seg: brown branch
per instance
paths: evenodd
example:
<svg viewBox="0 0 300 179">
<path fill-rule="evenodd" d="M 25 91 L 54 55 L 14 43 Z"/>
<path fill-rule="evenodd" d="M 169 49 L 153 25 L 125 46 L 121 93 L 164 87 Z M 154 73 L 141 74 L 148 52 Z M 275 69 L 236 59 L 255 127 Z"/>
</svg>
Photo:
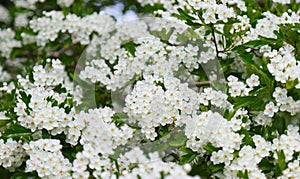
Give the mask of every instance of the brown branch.
<svg viewBox="0 0 300 179">
<path fill-rule="evenodd" d="M 213 42 L 215 46 L 216 51 L 216 55 L 217 59 L 215 65 L 217 69 L 216 71 L 217 71 L 217 77 L 218 81 L 220 78 L 220 74 L 218 72 L 220 72 L 219 61 L 219 52 L 216 39 L 215 32 L 213 24 L 211 24 L 212 35 L 213 37 Z"/>
<path fill-rule="evenodd" d="M 194 85 L 198 87 L 209 85 L 212 83 L 209 81 L 205 81 L 203 82 L 196 82 L 192 85 Z"/>
<path fill-rule="evenodd" d="M 51 56 L 55 58 L 58 58 L 60 55 L 69 50 L 78 44 L 76 43 L 72 43 L 74 44 L 70 44 L 70 45 L 63 48 L 58 51 L 52 53 Z"/>
<path fill-rule="evenodd" d="M 160 40 L 164 43 L 165 43 L 170 46 L 182 46 L 179 44 L 173 44 L 168 41 L 169 40 Z"/>
<path fill-rule="evenodd" d="M 263 57 L 259 54 L 253 49 L 251 49 L 251 51 L 256 57 L 261 58 Z"/>
<path fill-rule="evenodd" d="M 211 81 L 205 81 L 201 82 L 196 82 L 192 84 L 196 86 L 199 87 L 200 87 L 213 84 L 215 82 Z M 226 84 L 229 82 L 224 82 Z"/>
<path fill-rule="evenodd" d="M 51 56 L 55 58 L 57 58 L 62 54 L 66 52 L 68 50 L 69 50 L 78 44 L 79 43 L 72 43 L 74 44 L 70 44 L 70 45 L 63 48 L 57 51 L 51 53 L 49 56 Z M 22 56 L 28 57 L 33 56 L 41 55 L 44 53 L 41 51 L 31 51 L 27 50 L 22 52 Z"/>
<path fill-rule="evenodd" d="M 22 52 L 22 56 L 29 57 L 31 56 L 42 55 L 42 51 L 29 51 L 27 50 Z"/>
<path fill-rule="evenodd" d="M 216 57 L 219 58 L 219 52 L 216 39 L 215 32 L 213 25 L 211 25 L 212 34 L 213 38 L 213 42 L 216 50 Z"/>
</svg>

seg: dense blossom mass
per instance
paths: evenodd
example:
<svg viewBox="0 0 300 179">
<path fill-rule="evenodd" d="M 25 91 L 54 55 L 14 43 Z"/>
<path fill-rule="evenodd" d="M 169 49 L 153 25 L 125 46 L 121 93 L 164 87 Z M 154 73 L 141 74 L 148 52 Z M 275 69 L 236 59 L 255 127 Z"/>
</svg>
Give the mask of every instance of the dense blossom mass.
<svg viewBox="0 0 300 179">
<path fill-rule="evenodd" d="M 123 1 L 115 6 L 109 1 L 87 0 L 10 0 L 0 4 L 0 178 L 118 178 L 122 179 L 143 178 L 246 178 L 253 179 L 276 178 L 296 178 L 300 176 L 300 61 L 300 0 L 277 0 L 271 1 L 251 0 L 151 0 Z"/>
</svg>

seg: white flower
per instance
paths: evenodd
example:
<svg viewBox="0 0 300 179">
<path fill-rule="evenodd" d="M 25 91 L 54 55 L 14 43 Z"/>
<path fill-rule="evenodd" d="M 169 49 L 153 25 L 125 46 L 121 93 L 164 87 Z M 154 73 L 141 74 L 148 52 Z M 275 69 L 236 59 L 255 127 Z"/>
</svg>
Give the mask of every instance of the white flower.
<svg viewBox="0 0 300 179">
<path fill-rule="evenodd" d="M 262 113 L 259 114 L 259 115 L 254 118 L 256 119 L 254 119 L 257 124 L 265 126 L 270 124 L 272 121 L 272 119 L 266 115 Z"/>
<path fill-rule="evenodd" d="M 237 131 L 241 129 L 242 120 L 240 119 L 236 119 L 235 117 L 230 120 L 232 130 L 235 131 Z"/>
<path fill-rule="evenodd" d="M 273 91 L 273 95 L 271 95 L 275 98 L 276 102 L 283 104 L 287 97 L 287 90 L 283 88 L 277 87 L 276 86 L 274 93 Z"/>
<path fill-rule="evenodd" d="M 212 23 L 216 23 L 217 21 L 216 15 L 216 11 L 215 11 L 214 7 L 211 7 L 211 8 L 205 11 L 202 17 L 203 17 L 206 24 Z"/>
<path fill-rule="evenodd" d="M 278 112 L 278 107 L 274 105 L 274 103 L 273 102 L 269 102 L 265 107 L 264 114 L 270 117 L 273 117 L 274 115 L 274 113 Z"/>
<path fill-rule="evenodd" d="M 247 79 L 246 82 L 248 86 L 252 88 L 253 87 L 258 86 L 260 82 L 259 81 L 259 77 L 257 75 L 253 74 L 250 76 L 251 77 Z"/>
<path fill-rule="evenodd" d="M 71 6 L 74 1 L 75 0 L 58 0 L 57 3 L 59 6 L 63 7 L 67 7 Z"/>
</svg>

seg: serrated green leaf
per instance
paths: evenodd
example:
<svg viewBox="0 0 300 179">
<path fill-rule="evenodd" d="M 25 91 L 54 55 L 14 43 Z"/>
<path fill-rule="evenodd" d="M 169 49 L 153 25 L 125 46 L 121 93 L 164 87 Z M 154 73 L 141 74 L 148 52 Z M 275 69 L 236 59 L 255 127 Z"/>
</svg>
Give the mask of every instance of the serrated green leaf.
<svg viewBox="0 0 300 179">
<path fill-rule="evenodd" d="M 134 42 L 132 41 L 130 41 L 126 43 L 121 46 L 123 47 L 133 56 L 135 56 L 136 46 Z"/>
<path fill-rule="evenodd" d="M 281 171 L 283 171 L 286 167 L 285 157 L 284 152 L 283 150 L 279 150 L 281 151 L 277 151 L 276 153 L 278 157 L 278 165 Z"/>
<path fill-rule="evenodd" d="M 190 149 L 185 147 L 181 147 L 179 150 L 182 152 L 189 154 L 192 153 L 196 153 L 194 151 Z"/>
<path fill-rule="evenodd" d="M 237 97 L 233 100 L 235 101 L 234 103 L 234 107 L 235 109 L 239 109 L 245 107 L 246 107 L 255 102 L 258 100 L 260 100 L 255 96 L 244 96 L 240 97 Z"/>
<path fill-rule="evenodd" d="M 180 134 L 176 134 L 174 138 L 175 139 L 170 142 L 169 143 L 170 146 L 179 147 L 179 146 L 183 146 L 185 143 L 187 139 L 188 138 L 186 138 L 184 133 L 178 133 Z"/>
<path fill-rule="evenodd" d="M 21 96 L 21 100 L 27 105 L 29 104 L 31 99 L 31 95 L 30 94 L 28 95 L 23 91 L 21 91 L 19 92 Z"/>
<path fill-rule="evenodd" d="M 184 164 L 192 162 L 196 157 L 198 155 L 195 153 L 192 153 L 184 155 L 179 158 L 180 162 L 179 163 L 180 165 L 184 165 Z"/>
<path fill-rule="evenodd" d="M 180 15 L 180 16 L 177 17 L 181 19 L 184 20 L 195 20 L 195 18 L 187 14 L 183 9 L 179 8 L 177 10 Z"/>
<path fill-rule="evenodd" d="M 204 148 L 208 154 L 210 154 L 215 151 L 217 151 L 217 148 L 210 143 L 209 143 L 205 146 L 204 147 Z"/>
<path fill-rule="evenodd" d="M 225 165 L 223 164 L 219 164 L 215 165 L 211 164 L 209 167 L 212 173 L 219 172 L 217 171 L 223 170 Z"/>
<path fill-rule="evenodd" d="M 14 174 L 11 178 L 12 179 L 38 179 L 39 177 L 32 173 L 18 173 Z"/>
<path fill-rule="evenodd" d="M 285 129 L 286 129 L 285 119 L 284 119 L 279 116 L 275 116 L 275 120 L 274 120 L 273 124 L 279 133 L 279 134 L 283 134 Z"/>
<path fill-rule="evenodd" d="M 0 119 L 0 127 L 6 126 L 7 124 L 11 122 L 11 120 L 7 119 Z"/>
<path fill-rule="evenodd" d="M 271 159 L 269 158 L 263 158 L 259 164 L 259 168 L 263 171 L 269 172 L 270 171 L 274 170 L 275 166 L 272 162 L 271 164 Z"/>
</svg>

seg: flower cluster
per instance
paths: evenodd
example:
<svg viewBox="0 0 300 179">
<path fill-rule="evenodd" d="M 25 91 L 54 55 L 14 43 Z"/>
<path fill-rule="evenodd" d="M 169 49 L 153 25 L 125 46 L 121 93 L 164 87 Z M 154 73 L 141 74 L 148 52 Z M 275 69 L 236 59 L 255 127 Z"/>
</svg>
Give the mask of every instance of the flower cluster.
<svg viewBox="0 0 300 179">
<path fill-rule="evenodd" d="M 205 23 L 207 24 L 211 23 L 215 23 L 219 20 L 221 20 L 225 22 L 225 24 L 228 20 L 228 18 L 230 18 L 235 17 L 235 13 L 232 7 L 227 7 L 227 5 L 222 3 L 217 5 L 215 1 L 207 1 L 193 0 L 189 0 L 189 3 L 194 9 L 199 10 L 201 10 L 200 9 L 204 11 L 202 18 L 203 18 Z M 237 5 L 242 5 L 242 1 L 238 1 L 241 2 Z M 231 2 L 232 4 L 235 2 Z"/>
<path fill-rule="evenodd" d="M 18 8 L 19 7 L 35 10 L 34 9 L 38 8 L 36 6 L 37 3 L 43 3 L 47 1 L 45 0 L 29 0 L 31 1 L 23 0 L 12 0 Z M 69 7 L 73 4 L 74 0 L 58 0 L 57 3 L 60 7 Z"/>
<path fill-rule="evenodd" d="M 299 0 L 287 1 L 196 0 L 139 0 L 118 5 L 122 10 L 116 14 L 111 13 L 106 6 L 113 2 L 61 0 L 52 1 L 40 0 L 12 0 L 0 6 L 0 144 L 0 178 L 26 178 L 30 177 L 49 178 L 228 178 L 299 178 L 300 142 L 299 123 L 300 105 L 300 35 L 300 21 Z"/>
<path fill-rule="evenodd" d="M 23 150 L 21 141 L 18 142 L 11 139 L 8 139 L 5 143 L 1 138 L 0 141 L 0 165 L 6 168 L 10 171 L 13 171 L 17 168 L 21 166 L 25 158 L 25 155 L 24 150 Z"/>
<path fill-rule="evenodd" d="M 187 84 L 181 84 L 179 79 L 173 78 L 154 78 L 151 76 L 145 76 L 145 80 L 137 82 L 134 89 L 130 94 L 126 96 L 125 102 L 126 102 L 124 110 L 128 115 L 131 122 L 136 122 L 142 127 L 142 131 L 148 139 L 154 140 L 157 135 L 154 128 L 160 125 L 164 126 L 168 124 L 175 124 L 179 125 L 183 123 L 181 116 L 185 116 L 195 114 L 198 109 L 198 100 L 199 96 L 192 90 L 188 88 Z M 165 85 L 160 87 L 159 83 L 163 83 Z"/>
<path fill-rule="evenodd" d="M 276 81 L 283 83 L 287 83 L 289 81 L 293 81 L 297 79 L 298 79 L 299 82 L 300 77 L 300 73 L 299 72 L 300 68 L 300 64 L 299 63 L 295 58 L 292 51 L 294 50 L 292 46 L 288 46 L 281 48 L 277 51 L 278 50 L 274 50 L 264 53 L 264 56 L 270 58 L 270 62 L 267 67 L 268 67 L 269 72 L 274 76 Z M 298 82 L 298 83 L 295 87 L 299 89 L 300 87 L 300 83 Z"/>
<path fill-rule="evenodd" d="M 37 172 L 39 177 L 44 178 L 65 178 L 70 177 L 70 173 L 72 165 L 69 161 L 68 159 L 64 158 L 61 151 L 60 150 L 62 147 L 59 140 L 51 139 L 41 139 L 36 141 L 35 141 L 28 144 L 24 144 L 23 147 L 30 158 L 26 162 L 26 171 L 28 172 L 35 171 Z"/>
<path fill-rule="evenodd" d="M 232 109 L 233 108 L 232 104 L 230 104 L 227 100 L 228 96 L 226 94 L 221 91 L 214 90 L 213 88 L 205 88 L 203 92 L 204 93 L 200 93 L 200 97 L 199 102 L 204 105 L 207 106 L 210 104 L 211 104 L 217 107 L 224 108 Z"/>
<path fill-rule="evenodd" d="M 264 173 L 263 174 L 258 165 L 260 162 L 264 157 L 269 156 L 269 152 L 272 150 L 270 142 L 265 141 L 265 139 L 260 136 L 253 136 L 253 141 L 255 144 L 255 148 L 248 145 L 245 146 L 240 149 L 238 156 L 238 158 L 233 160 L 230 165 L 226 164 L 225 171 L 224 173 L 226 177 L 230 177 L 236 175 L 237 175 L 238 171 L 240 171 L 244 172 L 247 170 L 249 178 L 262 178 L 266 179 L 267 178 Z"/>
<path fill-rule="evenodd" d="M 179 177 L 188 179 L 193 178 L 199 178 L 196 176 L 197 177 L 192 177 L 187 175 L 186 172 L 189 172 L 191 170 L 191 166 L 188 164 L 182 167 L 174 163 L 166 163 L 162 161 L 157 152 L 148 154 L 149 158 L 145 156 L 145 155 L 142 150 L 136 147 L 131 150 L 132 151 L 127 152 L 119 157 L 120 165 L 120 169 L 122 173 L 121 179 L 140 178 L 160 178 L 162 173 L 167 179 L 177 178 Z M 138 165 L 136 166 L 131 169 L 131 166 L 135 166 L 133 165 Z"/>
<path fill-rule="evenodd" d="M 10 21 L 10 17 L 9 12 L 4 6 L 0 5 L 0 22 L 9 22 Z"/>
<path fill-rule="evenodd" d="M 112 155 L 117 147 L 121 145 L 125 145 L 133 135 L 133 129 L 126 125 L 123 125 L 120 129 L 112 122 L 112 118 L 115 113 L 109 108 L 105 108 L 99 109 L 90 110 L 86 113 L 82 112 L 75 116 L 74 122 L 70 124 L 70 128 L 67 135 L 67 141 L 73 145 L 77 144 L 77 141 L 80 136 L 80 143 L 83 147 L 83 151 L 76 154 L 76 158 L 73 163 L 73 167 L 72 169 L 74 172 L 73 177 L 83 176 L 88 175 L 88 168 L 95 170 L 93 174 L 96 177 L 107 177 L 106 175 L 111 176 L 113 172 L 111 170 L 112 166 L 109 161 L 109 155 Z M 106 171 L 102 172 L 99 171 Z"/>
<path fill-rule="evenodd" d="M 299 128 L 300 127 L 296 126 L 289 125 L 286 130 L 286 134 L 281 135 L 279 138 L 274 138 L 272 147 L 275 152 L 276 150 L 276 154 L 274 151 L 274 158 L 278 160 L 278 156 L 280 153 L 280 151 L 283 151 L 283 154 L 288 167 L 283 171 L 283 175 L 279 178 L 289 178 L 296 177 L 299 173 L 299 165 L 297 165 L 299 162 L 299 157 L 297 157 L 294 161 L 293 159 L 293 155 L 298 152 L 299 152 L 299 140 L 300 142 Z"/>
<path fill-rule="evenodd" d="M 300 111 L 300 101 L 298 100 L 295 101 L 291 96 L 287 96 L 287 90 L 279 87 L 276 87 L 274 93 L 273 92 L 273 97 L 274 97 L 277 103 L 278 108 L 279 106 L 280 111 L 286 111 L 290 113 L 292 114 L 290 115 L 294 115 Z"/>
<path fill-rule="evenodd" d="M 19 7 L 31 9 L 36 9 L 36 8 L 35 4 L 39 2 L 43 3 L 44 2 L 46 1 L 44 0 L 33 0 L 29 1 L 25 0 L 12 0 L 17 7 Z"/>
<path fill-rule="evenodd" d="M 37 39 L 37 44 L 41 46 L 45 46 L 48 41 L 54 41 L 58 36 L 58 32 L 68 32 L 71 34 L 73 42 L 79 42 L 82 44 L 88 44 L 90 40 L 89 39 L 90 35 L 94 32 L 98 33 L 100 35 L 104 35 L 112 31 L 114 26 L 114 22 L 111 17 L 103 13 L 95 13 L 91 15 L 81 18 L 73 14 L 69 14 L 65 17 L 62 11 L 51 11 L 49 12 L 44 12 L 44 17 L 34 19 L 30 21 L 30 27 L 35 31 L 33 32 L 38 32 Z"/>
<path fill-rule="evenodd" d="M 250 91 L 252 91 L 254 87 L 259 86 L 260 82 L 259 81 L 259 77 L 256 75 L 252 74 L 249 78 L 246 79 L 246 84 L 242 82 L 238 81 L 238 78 L 232 75 L 228 77 L 228 80 L 229 92 L 232 97 L 243 96 L 248 96 Z"/>
<path fill-rule="evenodd" d="M 112 122 L 112 118 L 115 113 L 109 108 L 105 108 L 101 109 L 90 110 L 87 114 L 82 112 L 76 115 L 74 122 L 70 126 L 69 134 L 73 135 L 79 132 L 82 132 L 80 142 L 83 145 L 91 145 L 95 148 L 95 152 L 105 154 L 111 154 L 115 148 L 119 145 L 124 145 L 128 139 L 132 137 L 133 130 L 126 125 L 123 125 L 120 129 Z M 75 142 L 77 141 L 72 141 Z"/>
<path fill-rule="evenodd" d="M 223 118 L 220 114 L 216 112 L 209 111 L 207 112 L 203 112 L 199 115 L 193 116 L 193 118 L 187 119 L 184 121 L 186 124 L 185 133 L 188 139 L 187 144 L 188 147 L 195 151 L 201 152 L 205 152 L 204 147 L 209 143 L 216 147 L 221 148 L 225 151 L 232 153 L 235 149 L 239 149 L 243 138 L 243 136 L 235 133 L 231 127 L 231 122 L 230 122 Z"/>
<path fill-rule="evenodd" d="M 16 16 L 14 22 L 15 26 L 20 28 L 22 27 L 26 27 L 29 23 L 29 17 L 33 14 L 29 12 L 27 13 L 22 13 L 16 14 Z"/>
<path fill-rule="evenodd" d="M 9 73 L 5 71 L 4 71 L 2 66 L 0 66 L 0 81 L 9 81 L 7 80 L 11 79 L 11 77 Z"/>
<path fill-rule="evenodd" d="M 285 157 L 285 161 L 287 162 L 292 160 L 293 159 L 293 155 L 294 153 L 299 151 L 300 150 L 299 146 L 299 142 L 300 136 L 298 132 L 300 127 L 289 125 L 287 129 L 286 134 L 282 134 L 279 138 L 275 138 L 273 141 L 272 149 L 278 151 L 283 150 Z M 278 159 L 278 155 L 277 153 L 273 155 L 275 159 Z"/>
<path fill-rule="evenodd" d="M 270 38 L 274 38 L 276 39 L 277 37 L 274 32 L 279 30 L 281 24 L 286 24 L 295 23 L 299 22 L 300 18 L 295 12 L 291 12 L 290 14 L 287 12 L 285 12 L 280 16 L 279 17 L 269 12 L 265 12 L 262 14 L 266 17 L 258 20 L 256 25 L 255 28 L 250 28 L 249 30 L 244 37 L 243 40 L 244 43 L 249 41 L 258 39 L 259 36 L 262 36 Z"/>
<path fill-rule="evenodd" d="M 34 131 L 42 129 L 46 129 L 52 132 L 53 135 L 61 133 L 66 130 L 67 126 L 72 120 L 72 113 L 66 112 L 65 108 L 61 108 L 57 105 L 61 104 L 69 99 L 68 93 L 74 94 L 75 100 L 76 92 L 71 93 L 73 88 L 72 84 L 69 80 L 67 75 L 63 70 L 63 66 L 59 60 L 52 60 L 48 59 L 48 65 L 44 68 L 40 65 L 35 66 L 33 69 L 33 83 L 30 82 L 29 76 L 19 78 L 19 84 L 27 91 L 19 91 L 18 102 L 14 110 L 18 116 L 18 120 L 21 125 L 29 129 L 34 132 Z M 55 92 L 55 87 L 56 87 L 63 83 L 65 85 L 61 86 L 62 89 L 62 93 Z M 76 91 L 79 96 L 81 91 Z M 67 103 L 64 107 L 70 106 Z M 63 92 L 65 90 L 67 92 Z M 79 97 L 76 99 L 80 99 Z"/>
<path fill-rule="evenodd" d="M 20 47 L 21 47 L 21 42 L 17 40 L 15 40 L 15 33 L 12 29 L 8 28 L 9 29 L 0 29 L 0 44 L 1 50 L 0 48 L 1 56 L 8 58 L 10 58 L 10 55 L 13 49 L 13 48 Z"/>
<path fill-rule="evenodd" d="M 171 76 L 177 71 L 178 71 L 181 63 L 190 70 L 195 69 L 199 67 L 199 62 L 204 58 L 198 57 L 198 47 L 190 44 L 186 47 L 182 46 L 168 46 L 162 43 L 159 39 L 151 36 L 147 38 L 141 37 L 136 39 L 137 43 L 141 43 L 136 48 L 134 56 L 123 49 L 116 51 L 116 49 L 122 45 L 122 39 L 114 38 L 101 47 L 101 55 L 105 58 L 101 59 L 94 59 L 90 62 L 87 62 L 85 69 L 80 72 L 80 79 L 89 80 L 92 82 L 100 82 L 109 89 L 115 90 L 122 87 L 136 75 L 143 73 L 146 75 Z M 112 70 L 108 67 L 119 57 L 119 63 L 114 66 Z M 108 56 L 106 54 L 111 51 L 115 51 L 115 54 Z M 141 36 L 147 34 L 141 32 Z M 108 59 L 110 63 L 106 63 Z M 207 56 L 205 59 L 208 60 Z M 117 32 L 116 36 L 118 36 Z"/>
</svg>

